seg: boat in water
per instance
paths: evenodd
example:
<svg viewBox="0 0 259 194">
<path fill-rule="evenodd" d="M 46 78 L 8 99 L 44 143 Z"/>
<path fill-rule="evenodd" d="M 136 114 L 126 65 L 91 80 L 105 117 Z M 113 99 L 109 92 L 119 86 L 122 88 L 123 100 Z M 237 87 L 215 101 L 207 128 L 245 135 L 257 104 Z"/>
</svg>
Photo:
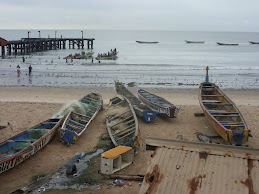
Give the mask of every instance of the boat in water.
<svg viewBox="0 0 259 194">
<path fill-rule="evenodd" d="M 240 44 L 234 43 L 235 44 L 231 43 L 223 43 L 217 42 L 218 45 L 227 46 L 238 46 Z"/>
<path fill-rule="evenodd" d="M 137 43 L 150 44 L 156 44 L 160 42 L 156 41 L 136 41 Z"/>
<path fill-rule="evenodd" d="M 252 44 L 259 44 L 259 42 L 250 41 L 249 43 Z"/>
<path fill-rule="evenodd" d="M 186 43 L 205 43 L 205 41 L 191 41 L 185 40 Z"/>
<path fill-rule="evenodd" d="M 237 145 L 238 146 L 242 145 L 248 141 L 249 136 L 251 136 L 251 132 L 245 119 L 237 107 L 223 92 L 216 84 L 209 82 L 208 67 L 207 68 L 206 77 L 206 81 L 201 83 L 199 89 L 199 102 L 204 113 L 209 122 L 216 132 L 226 141 L 233 145 Z"/>
<path fill-rule="evenodd" d="M 112 51 L 112 49 L 106 53 L 100 54 L 97 55 L 96 60 L 116 60 L 118 58 L 117 55 L 117 54 L 120 52 L 116 50 L 116 48 L 114 49 Z"/>
<path fill-rule="evenodd" d="M 58 128 L 61 124 L 62 118 L 52 118 L 38 124 L 38 125 L 31 127 L 0 143 L 0 173 L 10 169 L 16 166 L 25 160 L 32 156 L 40 150 L 47 145 L 57 132 Z"/>
<path fill-rule="evenodd" d="M 144 119 L 145 122 L 150 122 L 154 120 L 156 118 L 157 112 L 153 111 L 153 110 L 143 103 L 142 103 L 140 99 L 139 99 L 131 92 L 126 88 L 122 82 L 116 81 L 115 82 L 115 89 L 118 94 L 122 95 L 128 99 L 132 105 L 137 115 L 138 116 L 143 119 Z"/>
<path fill-rule="evenodd" d="M 133 108 L 128 99 L 121 95 L 117 95 L 111 99 L 109 105 L 106 118 L 106 124 L 109 135 L 112 141 L 115 146 L 128 146 L 134 148 L 134 150 L 138 149 L 140 145 L 140 137 L 137 118 Z"/>
<path fill-rule="evenodd" d="M 100 110 L 102 110 L 103 104 L 102 96 L 98 93 L 96 92 L 92 92 L 87 95 L 81 99 L 80 98 L 79 102 L 74 104 L 69 107 L 71 109 L 65 118 L 64 122 L 61 128 L 60 135 L 61 141 L 68 144 L 72 144 L 76 142 L 79 137 L 84 133 L 91 122 L 95 117 Z"/>
<path fill-rule="evenodd" d="M 81 54 L 79 53 L 77 53 L 74 55 L 71 54 L 66 57 L 62 58 L 65 59 L 89 59 L 93 57 L 94 52 L 90 52 L 84 53 L 86 52 L 81 52 Z"/>
<path fill-rule="evenodd" d="M 170 118 L 175 118 L 176 116 L 179 112 L 179 107 L 176 106 L 165 99 L 150 92 L 146 90 L 142 89 L 138 89 L 138 95 L 139 99 L 145 103 L 146 105 L 159 114 L 164 115 Z"/>
</svg>

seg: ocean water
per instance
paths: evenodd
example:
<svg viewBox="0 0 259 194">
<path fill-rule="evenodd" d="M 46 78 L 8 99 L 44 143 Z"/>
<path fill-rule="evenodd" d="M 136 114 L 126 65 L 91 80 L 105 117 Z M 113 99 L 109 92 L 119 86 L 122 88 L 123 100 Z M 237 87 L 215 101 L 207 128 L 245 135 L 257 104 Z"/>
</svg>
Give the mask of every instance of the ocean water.
<svg viewBox="0 0 259 194">
<path fill-rule="evenodd" d="M 87 30 L 83 32 L 84 38 L 95 38 L 93 47 L 94 57 L 99 53 L 104 53 L 112 49 L 116 48 L 119 52 L 117 60 L 105 61 L 101 62 L 81 59 L 66 63 L 64 57 L 70 54 L 80 53 L 84 51 L 88 52 L 87 48 L 81 49 L 69 49 L 68 44 L 66 49 L 43 51 L 45 52 L 36 52 L 29 55 L 25 55 L 26 61 L 22 62 L 22 55 L 7 55 L 5 59 L 0 58 L 0 86 L 18 86 L 23 85 L 27 86 L 84 87 L 88 87 L 93 88 L 97 86 L 106 87 L 113 87 L 114 80 L 119 80 L 127 84 L 133 82 L 140 87 L 173 88 L 197 88 L 200 82 L 204 81 L 206 72 L 205 69 L 207 65 L 210 68 L 209 73 L 210 81 L 214 82 L 222 88 L 233 89 L 259 89 L 259 45 L 251 45 L 248 41 L 255 41 L 259 42 L 259 33 L 233 32 L 191 32 L 169 31 L 96 31 Z M 78 38 L 82 37 L 82 32 L 78 30 L 41 30 L 39 35 L 43 38 L 51 37 L 64 38 Z M 28 37 L 28 30 L 0 30 L 0 37 L 9 40 L 18 40 Z M 238 46 L 218 46 L 215 42 L 234 43 L 238 43 Z M 39 34 L 38 30 L 30 30 L 30 38 L 38 38 Z M 158 44 L 139 44 L 135 40 L 148 41 L 158 41 Z M 205 44 L 186 44 L 184 40 L 199 41 L 205 41 Z M 17 78 L 16 66 L 19 64 L 21 68 L 21 76 Z M 31 64 L 33 68 L 31 77 L 28 74 L 28 68 Z"/>
</svg>

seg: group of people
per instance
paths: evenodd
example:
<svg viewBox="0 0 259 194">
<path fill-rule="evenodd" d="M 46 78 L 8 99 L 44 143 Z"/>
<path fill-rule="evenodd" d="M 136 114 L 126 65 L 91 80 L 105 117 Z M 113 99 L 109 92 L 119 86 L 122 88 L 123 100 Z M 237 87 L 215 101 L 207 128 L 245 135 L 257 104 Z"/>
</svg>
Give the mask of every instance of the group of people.
<svg viewBox="0 0 259 194">
<path fill-rule="evenodd" d="M 112 48 L 109 52 L 108 50 L 108 53 L 100 54 L 98 52 L 98 57 L 108 57 L 113 56 L 117 54 L 117 52 L 116 47 L 113 51 Z"/>
<path fill-rule="evenodd" d="M 20 77 L 21 71 L 20 72 L 20 67 L 21 66 L 17 65 L 17 73 L 18 77 Z M 29 69 L 29 75 L 31 75 L 32 70 L 32 66 L 30 65 L 28 69 Z"/>
</svg>

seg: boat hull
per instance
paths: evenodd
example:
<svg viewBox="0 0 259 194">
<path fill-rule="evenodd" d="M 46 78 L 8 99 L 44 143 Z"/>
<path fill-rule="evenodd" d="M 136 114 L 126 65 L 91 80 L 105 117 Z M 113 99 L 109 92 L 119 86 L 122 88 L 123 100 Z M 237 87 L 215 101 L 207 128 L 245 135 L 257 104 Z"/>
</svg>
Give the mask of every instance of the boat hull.
<svg viewBox="0 0 259 194">
<path fill-rule="evenodd" d="M 249 43 L 252 44 L 259 44 L 259 42 L 250 41 Z"/>
<path fill-rule="evenodd" d="M 116 60 L 118 58 L 117 55 L 119 52 L 120 51 L 116 51 L 116 53 L 109 55 L 104 56 L 102 55 L 103 56 L 99 55 L 94 59 L 99 60 Z"/>
<path fill-rule="evenodd" d="M 219 43 L 219 42 L 216 44 L 223 46 L 238 46 L 240 44 L 233 44 L 223 43 Z"/>
<path fill-rule="evenodd" d="M 132 147 L 135 150 L 139 148 L 140 144 L 140 135 L 138 125 L 138 121 L 135 113 L 133 108 L 128 99 L 120 95 L 117 95 L 110 100 L 108 111 L 107 110 L 106 124 L 109 135 L 114 145 L 117 146 L 121 145 L 128 146 Z"/>
<path fill-rule="evenodd" d="M 156 41 L 136 41 L 137 43 L 148 44 L 156 44 L 160 42 Z"/>
<path fill-rule="evenodd" d="M 206 42 L 204 41 L 191 41 L 185 40 L 186 43 L 196 43 L 201 44 Z"/>
<path fill-rule="evenodd" d="M 96 92 L 92 92 L 79 100 L 79 102 L 74 109 L 69 112 L 65 119 L 60 131 L 60 137 L 63 142 L 68 144 L 74 144 L 84 132 L 92 121 L 96 116 L 100 110 L 102 110 L 103 105 L 103 101 L 101 95 Z"/>
<path fill-rule="evenodd" d="M 170 118 L 175 118 L 179 112 L 179 108 L 163 98 L 152 93 L 146 90 L 142 89 L 138 89 L 138 96 L 142 102 L 143 102 L 148 106 L 154 111 L 155 111 L 159 114 L 164 115 Z"/>
<path fill-rule="evenodd" d="M 199 102 L 204 113 L 210 124 L 217 133 L 226 141 L 233 145 L 242 145 L 247 142 L 250 135 L 250 130 L 246 121 L 241 113 L 233 102 L 223 93 L 218 86 L 212 83 L 208 82 L 203 82 L 199 88 Z"/>
<path fill-rule="evenodd" d="M 157 114 L 158 113 L 154 111 L 150 108 L 144 104 L 132 93 L 124 86 L 124 84 L 118 81 L 115 81 L 115 89 L 117 93 L 123 96 L 129 100 L 133 107 L 137 115 L 138 116 L 143 119 L 144 119 L 145 122 L 151 122 L 156 118 Z"/>
<path fill-rule="evenodd" d="M 62 118 L 57 118 L 53 119 L 50 119 L 43 122 L 35 126 L 16 135 L 1 143 L 0 144 L 0 173 L 1 173 L 14 167 L 21 163 L 25 160 L 32 156 L 37 152 L 47 145 L 49 143 L 56 133 L 59 126 L 61 124 Z M 46 133 L 37 139 L 33 139 L 28 135 L 34 134 L 34 138 L 36 136 L 35 135 L 39 134 L 40 130 L 44 132 L 40 134 Z"/>
</svg>

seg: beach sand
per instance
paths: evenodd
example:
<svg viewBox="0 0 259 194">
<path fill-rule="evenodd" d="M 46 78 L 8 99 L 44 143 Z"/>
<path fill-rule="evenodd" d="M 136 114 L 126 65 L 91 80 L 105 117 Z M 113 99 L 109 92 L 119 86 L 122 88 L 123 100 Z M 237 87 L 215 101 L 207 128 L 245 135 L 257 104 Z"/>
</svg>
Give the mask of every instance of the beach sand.
<svg viewBox="0 0 259 194">
<path fill-rule="evenodd" d="M 91 91 L 91 89 L 73 88 L 32 87 L 0 87 L 0 125 L 8 127 L 0 130 L 0 140 L 1 142 L 22 130 L 30 127 L 51 117 L 56 114 L 66 106 L 82 97 Z M 104 101 L 104 110 L 100 112 L 90 125 L 86 132 L 80 138 L 75 144 L 68 147 L 58 141 L 57 136 L 45 147 L 30 158 L 12 169 L 0 174 L 0 193 L 7 193 L 32 182 L 32 177 L 49 173 L 61 167 L 71 158 L 77 153 L 93 151 L 102 134 L 107 134 L 105 123 L 105 114 L 107 110 L 109 99 L 116 94 L 113 88 L 98 88 L 95 90 L 102 94 Z M 197 98 L 198 89 L 175 90 L 153 89 L 151 91 L 165 98 L 181 108 L 177 118 L 171 119 L 166 119 L 157 117 L 153 123 L 146 123 L 139 119 L 139 127 L 142 141 L 141 148 L 135 156 L 134 163 L 126 168 L 118 172 L 120 174 L 145 174 L 148 165 L 151 159 L 152 151 L 146 151 L 144 142 L 147 137 L 156 137 L 161 138 L 176 139 L 177 135 L 183 135 L 184 140 L 198 142 L 196 135 L 197 131 L 207 135 L 217 135 L 211 127 L 205 117 L 195 117 L 193 113 L 198 113 L 202 112 Z M 236 104 L 248 122 L 253 136 L 246 145 L 255 148 L 259 148 L 259 91 L 253 90 L 223 90 Z M 83 190 L 82 193 L 137 193 L 140 188 L 139 183 L 133 181 L 132 186 L 122 187 L 115 187 L 103 186 L 97 190 Z M 135 92 L 138 88 L 130 88 L 130 90 Z M 225 144 L 224 140 L 218 140 L 218 142 Z"/>
</svg>

